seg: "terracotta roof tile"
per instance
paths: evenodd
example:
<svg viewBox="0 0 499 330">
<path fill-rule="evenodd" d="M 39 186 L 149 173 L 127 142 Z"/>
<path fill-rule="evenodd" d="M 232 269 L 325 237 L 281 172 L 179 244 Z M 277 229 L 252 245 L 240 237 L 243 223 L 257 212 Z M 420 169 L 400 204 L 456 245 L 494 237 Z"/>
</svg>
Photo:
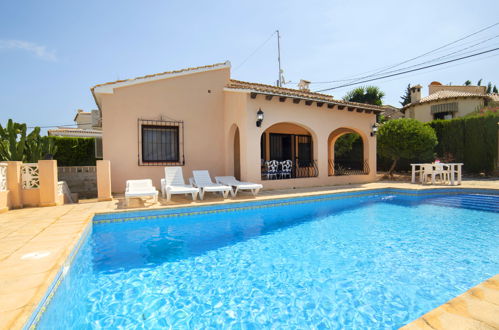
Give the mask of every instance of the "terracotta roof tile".
<svg viewBox="0 0 499 330">
<path fill-rule="evenodd" d="M 268 85 L 264 84 L 247 82 L 231 79 L 229 83 L 225 87 L 232 89 L 240 89 L 247 90 L 269 94 L 287 96 L 289 97 L 306 98 L 312 99 L 320 101 L 329 102 L 351 106 L 378 111 L 384 111 L 383 107 L 367 104 L 334 99 L 332 95 L 325 94 L 314 92 Z"/>
<path fill-rule="evenodd" d="M 499 101 L 499 95 L 495 96 L 492 94 L 486 94 L 474 93 L 455 91 L 449 90 L 447 91 L 438 91 L 420 99 L 420 101 L 418 102 L 408 104 L 403 108 L 407 108 L 416 105 L 431 102 L 449 99 L 460 98 L 468 98 L 472 97 L 479 98 L 486 98 L 493 99 L 497 97 Z"/>
</svg>

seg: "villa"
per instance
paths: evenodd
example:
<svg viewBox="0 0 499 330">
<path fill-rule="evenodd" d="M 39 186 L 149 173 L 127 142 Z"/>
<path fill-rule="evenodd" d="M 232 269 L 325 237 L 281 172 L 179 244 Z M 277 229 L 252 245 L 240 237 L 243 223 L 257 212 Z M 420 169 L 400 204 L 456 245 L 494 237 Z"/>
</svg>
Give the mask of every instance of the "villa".
<svg viewBox="0 0 499 330">
<path fill-rule="evenodd" d="M 374 181 L 376 173 L 376 139 L 374 134 L 377 115 L 383 111 L 382 107 L 338 100 L 329 95 L 311 92 L 305 82 L 299 89 L 291 89 L 231 79 L 230 62 L 161 73 L 96 85 L 91 90 L 102 116 L 103 146 L 103 157 L 111 162 L 112 192 L 123 192 L 126 179 L 151 178 L 157 187 L 164 174 L 164 166 L 182 166 L 186 177 L 194 170 L 207 169 L 213 175 L 233 175 L 241 180 L 261 183 L 267 189 L 320 186 Z M 334 144 L 339 137 L 348 133 L 358 133 L 363 140 L 363 156 L 356 171 L 335 173 Z M 291 175 L 279 178 L 268 176 L 268 161 L 292 161 Z"/>
</svg>

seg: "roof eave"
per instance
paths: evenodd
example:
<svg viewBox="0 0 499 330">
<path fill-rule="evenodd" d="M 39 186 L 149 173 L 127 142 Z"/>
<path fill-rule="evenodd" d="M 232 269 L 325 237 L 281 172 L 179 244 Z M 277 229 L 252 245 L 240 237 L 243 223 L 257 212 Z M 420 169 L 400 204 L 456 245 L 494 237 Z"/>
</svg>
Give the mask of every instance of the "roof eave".
<svg viewBox="0 0 499 330">
<path fill-rule="evenodd" d="M 384 112 L 384 110 L 371 107 L 359 104 L 353 103 L 342 102 L 331 100 L 327 100 L 322 98 L 316 97 L 318 98 L 295 95 L 291 95 L 280 93 L 260 91 L 259 90 L 242 88 L 237 88 L 225 87 L 224 91 L 249 93 L 254 93 L 264 95 L 270 95 L 279 97 L 294 98 L 298 99 L 311 101 L 324 103 L 337 105 L 338 106 L 348 106 L 372 111 L 379 114 Z"/>
<path fill-rule="evenodd" d="M 217 70 L 226 69 L 231 67 L 230 60 L 225 62 L 210 66 L 206 66 L 193 69 L 189 70 L 184 70 L 174 71 L 157 74 L 134 78 L 126 80 L 119 81 L 108 83 L 96 85 L 93 87 L 91 89 L 94 94 L 113 94 L 115 88 L 117 88 L 135 85 L 159 80 L 174 78 L 176 77 Z"/>
</svg>

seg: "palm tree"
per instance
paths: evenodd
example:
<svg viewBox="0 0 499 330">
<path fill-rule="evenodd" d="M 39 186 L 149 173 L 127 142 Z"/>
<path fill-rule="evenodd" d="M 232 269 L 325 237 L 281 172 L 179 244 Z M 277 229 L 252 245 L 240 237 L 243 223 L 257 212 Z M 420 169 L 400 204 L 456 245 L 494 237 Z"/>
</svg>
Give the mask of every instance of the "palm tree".
<svg viewBox="0 0 499 330">
<path fill-rule="evenodd" d="M 362 86 L 364 87 L 359 87 L 352 90 L 346 94 L 343 98 L 343 100 L 347 101 L 377 105 L 382 105 L 382 98 L 386 95 L 378 87 L 374 86 Z"/>
</svg>

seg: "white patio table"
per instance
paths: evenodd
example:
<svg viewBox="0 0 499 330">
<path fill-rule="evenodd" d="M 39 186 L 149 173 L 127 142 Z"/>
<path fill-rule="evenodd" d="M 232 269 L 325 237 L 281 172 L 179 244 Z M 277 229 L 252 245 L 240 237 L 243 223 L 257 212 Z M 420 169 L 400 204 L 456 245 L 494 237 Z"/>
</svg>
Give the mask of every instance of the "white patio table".
<svg viewBox="0 0 499 330">
<path fill-rule="evenodd" d="M 455 185 L 457 180 L 457 185 L 461 185 L 462 175 L 462 167 L 463 163 L 441 163 L 439 164 L 448 166 L 450 185 Z M 416 183 L 416 172 L 419 176 L 419 180 L 421 184 L 422 180 L 423 180 L 422 173 L 423 166 L 432 165 L 436 164 L 424 163 L 416 163 L 411 165 L 412 168 L 411 183 Z"/>
</svg>

